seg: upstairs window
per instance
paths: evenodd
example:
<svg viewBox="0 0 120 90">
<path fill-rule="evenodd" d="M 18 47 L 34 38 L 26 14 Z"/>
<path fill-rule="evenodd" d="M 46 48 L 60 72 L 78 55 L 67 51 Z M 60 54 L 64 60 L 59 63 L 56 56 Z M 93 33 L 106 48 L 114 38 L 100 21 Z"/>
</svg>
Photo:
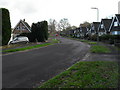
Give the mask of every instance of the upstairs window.
<svg viewBox="0 0 120 90">
<path fill-rule="evenodd" d="M 19 26 L 15 29 L 19 30 L 21 28 Z"/>
<path fill-rule="evenodd" d="M 25 30 L 25 28 L 26 27 L 22 26 L 22 30 Z"/>
<path fill-rule="evenodd" d="M 114 21 L 114 26 L 118 26 L 117 20 L 115 23 Z"/>
<path fill-rule="evenodd" d="M 94 26 L 92 26 L 92 30 L 94 30 Z"/>
<path fill-rule="evenodd" d="M 103 24 L 101 24 L 101 29 L 103 29 Z"/>
</svg>

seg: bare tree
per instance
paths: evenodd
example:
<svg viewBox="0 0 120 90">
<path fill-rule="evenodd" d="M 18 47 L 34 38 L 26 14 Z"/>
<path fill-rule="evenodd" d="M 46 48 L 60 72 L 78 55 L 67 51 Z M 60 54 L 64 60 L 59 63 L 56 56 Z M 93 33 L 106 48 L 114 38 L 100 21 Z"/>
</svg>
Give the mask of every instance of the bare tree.
<svg viewBox="0 0 120 90">
<path fill-rule="evenodd" d="M 57 25 L 57 21 L 55 19 L 51 19 L 50 18 L 48 27 L 50 32 L 51 33 L 57 32 L 56 31 Z"/>
<path fill-rule="evenodd" d="M 67 18 L 64 18 L 60 20 L 58 24 L 58 28 L 61 32 L 62 31 L 66 30 L 66 28 L 71 27 L 71 26 Z"/>
</svg>

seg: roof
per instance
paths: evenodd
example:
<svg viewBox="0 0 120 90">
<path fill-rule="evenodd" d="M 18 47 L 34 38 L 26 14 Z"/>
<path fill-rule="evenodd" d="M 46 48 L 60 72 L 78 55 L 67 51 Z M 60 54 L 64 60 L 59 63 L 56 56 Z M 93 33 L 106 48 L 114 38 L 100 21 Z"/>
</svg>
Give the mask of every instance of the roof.
<svg viewBox="0 0 120 90">
<path fill-rule="evenodd" d="M 120 23 L 120 14 L 115 14 L 116 18 L 117 18 L 119 23 Z"/>
<path fill-rule="evenodd" d="M 120 25 L 120 14 L 115 14 L 115 16 L 112 20 L 112 22 L 110 26 L 109 30 L 110 32 L 112 28 L 115 21 L 117 21 Z"/>
<path fill-rule="evenodd" d="M 80 27 L 80 28 L 84 34 L 85 33 L 87 32 L 87 28 L 85 27 Z"/>
<path fill-rule="evenodd" d="M 31 32 L 31 29 L 28 23 L 24 21 L 26 20 L 24 19 L 25 20 L 20 20 L 16 25 L 14 28 L 15 29 L 20 22 L 24 24 L 23 25 Z"/>
<path fill-rule="evenodd" d="M 108 33 L 108 31 L 112 22 L 112 19 L 102 19 L 101 22 L 101 24 L 105 25 L 104 26 L 104 31 L 105 29 Z M 100 26 L 99 27 L 100 29 Z"/>
<path fill-rule="evenodd" d="M 22 21 L 28 28 L 30 31 L 30 27 L 28 23 L 24 21 Z"/>
<path fill-rule="evenodd" d="M 93 22 L 92 25 L 93 26 L 95 31 L 97 32 L 98 30 L 98 28 L 100 24 L 100 22 Z M 91 30 L 93 30 L 92 28 Z"/>
</svg>

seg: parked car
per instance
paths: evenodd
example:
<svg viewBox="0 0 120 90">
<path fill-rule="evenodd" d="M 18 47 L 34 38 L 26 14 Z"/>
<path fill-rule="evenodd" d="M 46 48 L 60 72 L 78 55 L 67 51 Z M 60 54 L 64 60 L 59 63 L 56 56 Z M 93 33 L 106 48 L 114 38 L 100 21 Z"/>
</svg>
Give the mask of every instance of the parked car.
<svg viewBox="0 0 120 90">
<path fill-rule="evenodd" d="M 20 36 L 22 37 L 17 37 L 13 39 L 14 40 L 9 43 L 10 44 L 24 44 L 25 42 L 25 44 L 29 42 L 29 39 L 26 37 Z"/>
</svg>

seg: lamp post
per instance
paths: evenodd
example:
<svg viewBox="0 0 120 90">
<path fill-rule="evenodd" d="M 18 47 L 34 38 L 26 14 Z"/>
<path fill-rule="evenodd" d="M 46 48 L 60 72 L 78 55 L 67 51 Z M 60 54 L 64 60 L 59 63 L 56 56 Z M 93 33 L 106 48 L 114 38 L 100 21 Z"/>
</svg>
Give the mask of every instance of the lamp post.
<svg viewBox="0 0 120 90">
<path fill-rule="evenodd" d="M 90 8 L 92 9 L 96 9 L 97 11 L 97 22 L 99 22 L 99 9 L 95 7 Z M 97 33 L 97 43 L 99 43 L 99 40 L 98 29 L 96 35 Z"/>
<path fill-rule="evenodd" d="M 97 11 L 97 22 L 99 22 L 99 9 L 95 7 L 90 8 L 92 9 L 96 9 Z"/>
</svg>

